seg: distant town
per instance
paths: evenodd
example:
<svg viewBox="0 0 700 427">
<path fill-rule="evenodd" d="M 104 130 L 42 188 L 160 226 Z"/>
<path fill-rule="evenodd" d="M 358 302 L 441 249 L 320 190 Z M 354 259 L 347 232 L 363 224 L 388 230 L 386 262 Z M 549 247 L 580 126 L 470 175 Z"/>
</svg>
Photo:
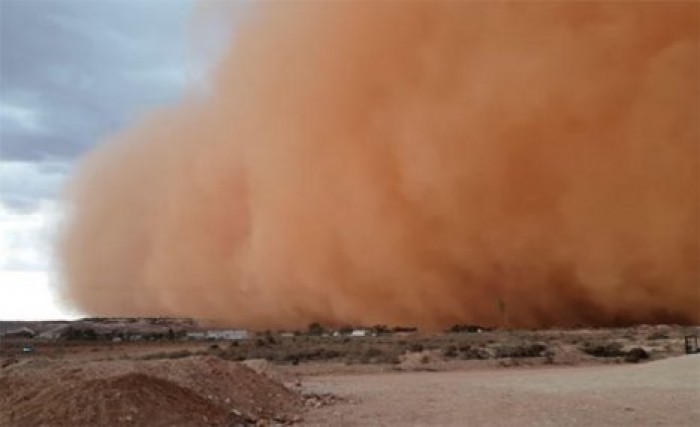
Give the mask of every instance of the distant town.
<svg viewBox="0 0 700 427">
<path fill-rule="evenodd" d="M 303 335 L 316 336 L 337 336 L 362 337 L 389 334 L 407 334 L 418 332 L 416 327 L 405 326 L 389 327 L 381 324 L 369 327 L 359 326 L 346 326 L 335 328 L 325 327 L 319 323 L 311 323 L 305 330 L 283 331 L 251 331 L 246 329 L 213 327 L 193 319 L 181 318 L 157 318 L 87 318 L 71 321 L 0 321 L 0 338 L 48 341 L 102 341 L 121 342 L 144 341 L 188 341 L 243 340 L 256 336 L 276 335 L 282 337 L 290 337 Z M 466 325 L 455 325 L 451 329 L 455 331 L 480 332 L 485 329 L 478 326 Z"/>
</svg>

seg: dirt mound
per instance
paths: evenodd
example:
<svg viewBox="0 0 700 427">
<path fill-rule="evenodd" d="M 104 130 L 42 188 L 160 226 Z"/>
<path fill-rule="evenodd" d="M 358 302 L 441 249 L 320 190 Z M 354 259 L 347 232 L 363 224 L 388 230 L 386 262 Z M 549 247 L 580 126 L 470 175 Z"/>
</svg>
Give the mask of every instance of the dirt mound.
<svg viewBox="0 0 700 427">
<path fill-rule="evenodd" d="M 245 366 L 259 374 L 263 375 L 275 381 L 283 384 L 289 388 L 294 388 L 300 386 L 300 380 L 299 376 L 275 368 L 271 363 L 264 359 L 251 359 L 240 362 Z"/>
<path fill-rule="evenodd" d="M 0 375 L 0 425 L 110 425 L 124 423 L 135 425 L 231 425 L 252 423 L 259 420 L 267 420 L 284 423 L 296 420 L 303 403 L 300 396 L 282 385 L 239 364 L 212 357 L 194 357 L 185 359 L 152 361 L 116 361 L 81 364 L 51 363 L 47 365 L 17 364 L 6 368 Z"/>
<path fill-rule="evenodd" d="M 138 373 L 132 373 L 119 376 L 56 387 L 50 386 L 38 394 L 20 395 L 18 399 L 10 402 L 12 412 L 10 422 L 17 425 L 96 425 L 128 423 L 139 425 L 182 425 L 223 424 L 226 420 L 227 412 L 222 408 L 218 407 L 192 391 L 166 380 Z"/>
</svg>

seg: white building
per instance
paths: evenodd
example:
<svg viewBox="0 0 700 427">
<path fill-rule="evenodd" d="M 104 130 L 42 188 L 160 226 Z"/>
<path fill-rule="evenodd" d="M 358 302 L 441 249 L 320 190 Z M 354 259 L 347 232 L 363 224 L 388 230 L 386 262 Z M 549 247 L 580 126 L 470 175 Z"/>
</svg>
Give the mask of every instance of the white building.
<svg viewBox="0 0 700 427">
<path fill-rule="evenodd" d="M 210 330 L 206 332 L 206 339 L 229 340 L 238 340 L 247 339 L 249 336 L 248 332 L 244 330 Z"/>
<path fill-rule="evenodd" d="M 204 332 L 187 332 L 186 337 L 188 338 L 186 339 L 197 340 L 202 340 L 206 339 L 206 333 Z"/>
<path fill-rule="evenodd" d="M 240 340 L 249 338 L 249 333 L 245 330 L 207 330 L 205 331 L 190 331 L 186 333 L 186 338 L 190 340 Z"/>
</svg>

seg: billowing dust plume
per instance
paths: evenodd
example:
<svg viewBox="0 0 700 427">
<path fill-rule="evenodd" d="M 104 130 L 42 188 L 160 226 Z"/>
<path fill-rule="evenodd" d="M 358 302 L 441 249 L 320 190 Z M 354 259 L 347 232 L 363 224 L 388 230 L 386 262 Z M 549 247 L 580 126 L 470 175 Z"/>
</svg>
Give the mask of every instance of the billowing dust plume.
<svg viewBox="0 0 700 427">
<path fill-rule="evenodd" d="M 700 321 L 699 268 L 699 88 L 698 3 L 694 2 L 285 2 L 257 2 L 237 22 L 227 51 L 213 74 L 207 95 L 193 95 L 171 108 L 157 111 L 86 156 L 68 193 L 71 210 L 60 246 L 66 298 L 84 311 L 100 315 L 171 315 L 218 319 L 248 327 L 294 327 L 317 321 L 333 324 L 413 324 L 430 328 L 461 322 L 511 326 L 584 325 Z"/>
</svg>

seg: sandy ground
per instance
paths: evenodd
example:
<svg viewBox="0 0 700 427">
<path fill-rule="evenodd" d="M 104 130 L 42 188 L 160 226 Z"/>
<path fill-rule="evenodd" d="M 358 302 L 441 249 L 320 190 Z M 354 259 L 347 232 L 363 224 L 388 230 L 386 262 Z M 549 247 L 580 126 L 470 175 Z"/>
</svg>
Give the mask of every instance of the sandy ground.
<svg viewBox="0 0 700 427">
<path fill-rule="evenodd" d="M 700 426 L 700 354 L 635 365 L 596 366 L 559 368 L 518 368 L 476 371 L 389 373 L 366 375 L 341 375 L 309 377 L 304 380 L 306 391 L 335 393 L 345 398 L 346 402 L 312 411 L 305 418 L 305 425 L 380 426 L 436 425 L 445 426 L 483 425 L 497 426 Z"/>
</svg>

